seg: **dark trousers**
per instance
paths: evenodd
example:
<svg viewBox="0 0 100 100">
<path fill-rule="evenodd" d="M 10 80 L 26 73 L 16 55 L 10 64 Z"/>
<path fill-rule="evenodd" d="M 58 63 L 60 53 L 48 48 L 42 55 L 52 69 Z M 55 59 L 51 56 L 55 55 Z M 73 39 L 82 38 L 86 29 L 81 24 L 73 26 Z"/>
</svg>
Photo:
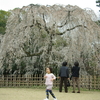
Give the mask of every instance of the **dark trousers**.
<svg viewBox="0 0 100 100">
<path fill-rule="evenodd" d="M 53 98 L 56 98 L 52 91 L 53 90 L 46 90 L 46 95 L 49 100 L 49 92 Z"/>
<path fill-rule="evenodd" d="M 61 77 L 60 79 L 59 92 L 62 92 L 62 87 L 64 82 L 65 93 L 66 92 L 68 92 L 67 84 L 67 80 L 69 80 L 65 77 Z"/>
</svg>

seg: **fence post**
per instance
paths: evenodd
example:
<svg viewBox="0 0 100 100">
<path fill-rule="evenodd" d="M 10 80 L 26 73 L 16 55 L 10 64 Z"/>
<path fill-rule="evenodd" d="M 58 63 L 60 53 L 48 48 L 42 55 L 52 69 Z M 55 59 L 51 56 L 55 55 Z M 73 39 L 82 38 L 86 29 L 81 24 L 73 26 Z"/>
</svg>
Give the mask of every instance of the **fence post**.
<svg viewBox="0 0 100 100">
<path fill-rule="evenodd" d="M 29 75 L 27 75 L 27 88 L 29 85 Z"/>
<path fill-rule="evenodd" d="M 89 78 L 89 91 L 91 88 L 91 84 L 90 75 L 88 76 Z"/>
<path fill-rule="evenodd" d="M 8 74 L 6 77 L 6 86 L 9 86 L 8 78 Z"/>
<path fill-rule="evenodd" d="M 97 74 L 96 77 L 96 89 L 99 89 L 99 78 Z"/>
<path fill-rule="evenodd" d="M 96 76 L 93 76 L 93 89 L 96 89 Z"/>
</svg>

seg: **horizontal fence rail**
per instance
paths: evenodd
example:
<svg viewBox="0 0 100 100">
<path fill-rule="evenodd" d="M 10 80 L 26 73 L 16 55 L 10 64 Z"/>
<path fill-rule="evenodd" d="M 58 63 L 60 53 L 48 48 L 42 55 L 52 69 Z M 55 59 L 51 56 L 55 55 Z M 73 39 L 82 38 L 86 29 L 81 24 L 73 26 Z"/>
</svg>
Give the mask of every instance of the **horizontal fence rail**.
<svg viewBox="0 0 100 100">
<path fill-rule="evenodd" d="M 17 76 L 13 76 L 9 75 L 11 76 L 0 76 L 0 87 L 31 87 L 38 86 L 42 87 L 46 85 L 44 84 L 45 82 L 44 78 L 41 76 L 39 77 L 30 75 L 20 76 L 21 75 Z M 88 90 L 95 89 L 100 90 L 100 76 L 80 76 L 80 87 L 86 89 L 90 89 Z M 59 78 L 55 78 L 57 79 L 54 81 L 54 88 L 59 87 Z M 72 81 L 70 81 L 71 85 L 72 87 Z"/>
</svg>

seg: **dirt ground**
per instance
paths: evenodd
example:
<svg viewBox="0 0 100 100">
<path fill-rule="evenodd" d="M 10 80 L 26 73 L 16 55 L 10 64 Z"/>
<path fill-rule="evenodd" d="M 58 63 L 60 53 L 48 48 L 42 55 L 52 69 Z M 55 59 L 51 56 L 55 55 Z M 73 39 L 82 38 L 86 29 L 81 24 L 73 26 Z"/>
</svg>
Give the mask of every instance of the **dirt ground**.
<svg viewBox="0 0 100 100">
<path fill-rule="evenodd" d="M 45 89 L 37 89 L 23 88 L 0 88 L 0 100 L 41 100 L 45 99 Z M 58 90 L 53 90 L 53 94 L 54 93 L 58 100 L 100 100 L 100 91 L 81 91 L 81 92 L 80 94 L 76 93 L 71 93 L 71 91 L 70 91 L 67 93 L 61 92 L 63 93 L 59 93 Z M 50 99 L 48 100 L 53 100 L 53 99 L 50 95 Z"/>
</svg>

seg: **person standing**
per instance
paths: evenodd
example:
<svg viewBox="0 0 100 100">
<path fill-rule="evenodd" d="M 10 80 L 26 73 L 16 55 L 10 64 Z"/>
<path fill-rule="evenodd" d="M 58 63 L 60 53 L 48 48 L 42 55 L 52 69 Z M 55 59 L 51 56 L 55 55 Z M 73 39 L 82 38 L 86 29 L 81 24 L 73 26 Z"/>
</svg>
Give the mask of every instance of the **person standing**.
<svg viewBox="0 0 100 100">
<path fill-rule="evenodd" d="M 78 88 L 78 92 L 76 93 L 80 93 L 80 89 L 79 80 L 79 73 L 80 69 L 79 64 L 77 61 L 74 63 L 74 65 L 71 70 L 72 74 L 72 77 L 73 89 L 72 93 L 75 93 L 75 83 L 76 83 Z"/>
<path fill-rule="evenodd" d="M 63 62 L 62 65 L 61 69 L 60 67 L 59 75 L 60 79 L 59 92 L 62 92 L 62 87 L 64 82 L 65 93 L 66 92 L 67 93 L 68 92 L 67 83 L 67 82 L 69 78 L 69 70 L 67 66 L 67 62 Z"/>
<path fill-rule="evenodd" d="M 52 69 L 50 68 L 46 68 L 46 75 L 44 76 L 46 88 L 46 99 L 43 100 L 49 100 L 49 92 L 54 99 L 55 100 L 57 100 L 53 92 L 52 93 L 53 82 L 56 78 L 54 74 L 52 73 Z"/>
</svg>

